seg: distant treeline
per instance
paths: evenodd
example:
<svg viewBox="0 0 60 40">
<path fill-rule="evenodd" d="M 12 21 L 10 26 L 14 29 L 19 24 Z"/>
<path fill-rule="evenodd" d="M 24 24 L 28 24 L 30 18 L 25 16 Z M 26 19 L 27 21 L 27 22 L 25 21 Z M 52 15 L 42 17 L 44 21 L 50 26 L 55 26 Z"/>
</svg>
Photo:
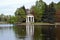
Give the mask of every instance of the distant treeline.
<svg viewBox="0 0 60 40">
<path fill-rule="evenodd" d="M 56 22 L 56 17 L 57 11 L 60 11 L 60 2 L 56 3 L 52 2 L 48 5 L 44 2 L 41 0 L 35 2 L 37 3 L 30 8 L 30 13 L 34 15 L 34 18 L 35 22 L 45 22 L 52 23 Z M 15 16 L 11 16 L 7 18 L 9 21 L 7 22 L 12 23 L 22 23 L 26 21 L 26 10 L 24 6 L 21 7 L 16 9 L 15 14 Z M 6 21 L 6 19 L 4 20 Z M 8 18 L 9 18 L 10 19 L 8 19 Z M 0 19 L 0 21 L 1 21 L 1 20 Z"/>
<path fill-rule="evenodd" d="M 8 21 L 10 18 L 8 15 L 0 14 L 0 23 L 4 22 L 8 22 Z"/>
<path fill-rule="evenodd" d="M 14 23 L 15 21 L 15 16 L 8 15 L 0 14 L 0 24 L 3 23 Z"/>
</svg>

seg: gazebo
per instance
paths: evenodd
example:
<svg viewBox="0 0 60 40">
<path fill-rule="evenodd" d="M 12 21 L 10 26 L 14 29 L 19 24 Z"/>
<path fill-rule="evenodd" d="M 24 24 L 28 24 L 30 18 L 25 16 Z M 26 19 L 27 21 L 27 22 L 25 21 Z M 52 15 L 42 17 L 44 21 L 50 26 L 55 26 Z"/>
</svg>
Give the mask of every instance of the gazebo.
<svg viewBox="0 0 60 40">
<path fill-rule="evenodd" d="M 27 9 L 26 12 L 27 13 L 26 18 L 26 23 L 30 23 L 34 22 L 34 16 L 29 12 L 31 11 Z"/>
</svg>

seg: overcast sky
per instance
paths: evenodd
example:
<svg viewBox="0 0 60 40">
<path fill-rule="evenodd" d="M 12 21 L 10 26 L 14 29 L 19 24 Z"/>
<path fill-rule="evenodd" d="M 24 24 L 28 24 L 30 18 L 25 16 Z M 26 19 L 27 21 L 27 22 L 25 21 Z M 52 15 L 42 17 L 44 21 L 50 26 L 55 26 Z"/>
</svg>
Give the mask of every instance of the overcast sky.
<svg viewBox="0 0 60 40">
<path fill-rule="evenodd" d="M 24 5 L 26 8 L 31 8 L 32 5 L 35 5 L 35 2 L 38 0 L 0 0 L 0 14 L 3 13 L 1 14 L 8 15 L 14 15 L 15 10 L 20 7 Z M 48 4 L 52 2 L 52 1 L 56 3 L 58 3 L 60 0 L 42 0 Z"/>
</svg>

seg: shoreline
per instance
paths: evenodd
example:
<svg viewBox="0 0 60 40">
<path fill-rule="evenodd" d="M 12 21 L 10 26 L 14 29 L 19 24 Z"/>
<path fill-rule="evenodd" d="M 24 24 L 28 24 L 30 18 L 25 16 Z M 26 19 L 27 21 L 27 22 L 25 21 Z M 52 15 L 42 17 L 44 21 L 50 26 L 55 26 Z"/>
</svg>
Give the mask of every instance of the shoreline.
<svg viewBox="0 0 60 40">
<path fill-rule="evenodd" d="M 37 25 L 60 25 L 60 23 L 30 23 L 30 24 Z M 19 24 L 14 24 L 17 25 L 24 25 L 28 24 L 29 25 L 29 23 L 21 23 Z"/>
</svg>

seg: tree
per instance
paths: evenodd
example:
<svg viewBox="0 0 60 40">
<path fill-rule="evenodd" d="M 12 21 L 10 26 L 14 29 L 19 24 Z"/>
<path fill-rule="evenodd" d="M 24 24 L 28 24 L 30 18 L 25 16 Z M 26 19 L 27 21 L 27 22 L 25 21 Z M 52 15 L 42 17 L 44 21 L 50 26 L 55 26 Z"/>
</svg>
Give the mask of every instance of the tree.
<svg viewBox="0 0 60 40">
<path fill-rule="evenodd" d="M 37 1 L 35 6 L 32 6 L 31 10 L 35 11 L 34 12 L 35 22 L 40 22 L 41 20 L 42 15 L 44 12 L 45 4 L 42 0 L 38 0 L 40 1 Z"/>
<path fill-rule="evenodd" d="M 60 10 L 60 3 L 59 1 L 56 5 L 55 3 L 55 6 L 56 10 Z"/>
<path fill-rule="evenodd" d="M 18 7 L 15 13 L 16 18 L 17 16 L 18 21 L 16 22 L 25 22 L 26 14 L 24 5 L 23 7 L 19 8 Z"/>
<path fill-rule="evenodd" d="M 50 5 L 46 5 L 45 3 L 45 9 L 44 13 L 42 17 L 42 22 L 46 22 L 53 23 L 55 22 L 55 14 L 56 12 L 55 7 L 53 1 Z"/>
<path fill-rule="evenodd" d="M 60 3 L 59 1 L 56 5 L 55 3 L 56 15 L 55 14 L 56 17 L 56 22 L 60 22 Z"/>
<path fill-rule="evenodd" d="M 48 17 L 47 19 L 48 15 L 48 6 L 45 2 L 45 7 L 44 12 L 41 19 L 42 22 L 48 22 Z"/>
<path fill-rule="evenodd" d="M 17 20 L 16 16 L 10 16 L 10 19 L 7 21 L 10 23 L 16 23 L 17 21 Z"/>
<path fill-rule="evenodd" d="M 0 17 L 1 15 L 1 20 L 3 23 L 4 19 L 4 14 L 1 14 Z"/>
<path fill-rule="evenodd" d="M 48 18 L 48 22 L 53 23 L 55 22 L 55 14 L 56 12 L 53 1 L 49 6 L 49 11 Z"/>
</svg>

